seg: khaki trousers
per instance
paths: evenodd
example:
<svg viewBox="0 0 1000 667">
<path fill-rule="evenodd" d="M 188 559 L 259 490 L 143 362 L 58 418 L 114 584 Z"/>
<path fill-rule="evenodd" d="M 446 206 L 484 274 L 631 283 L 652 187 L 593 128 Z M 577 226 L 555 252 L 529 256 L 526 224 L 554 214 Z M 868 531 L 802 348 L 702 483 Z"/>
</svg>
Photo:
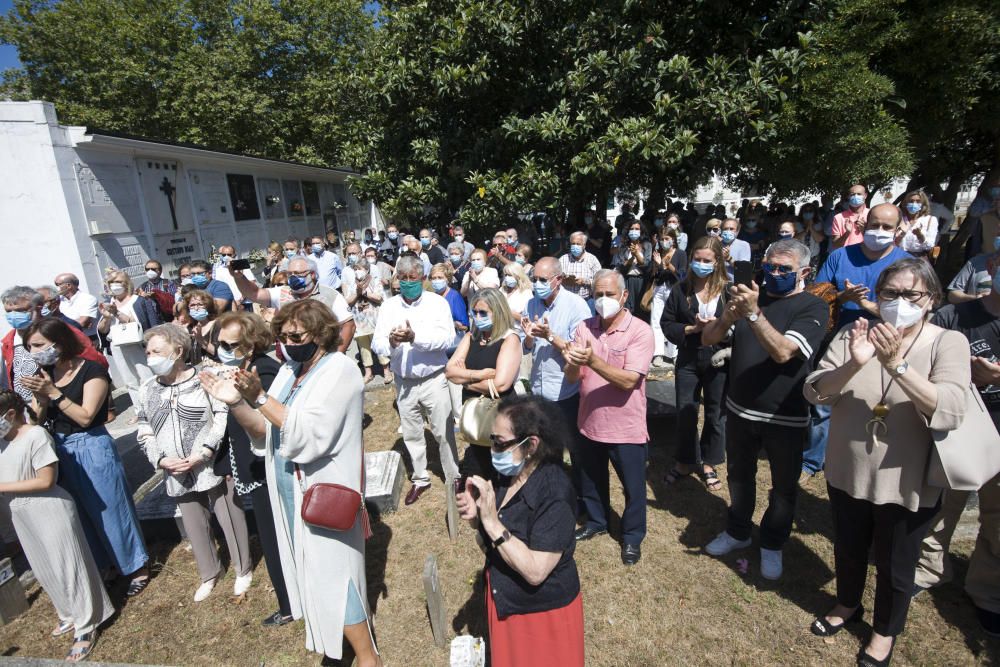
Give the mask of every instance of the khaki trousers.
<svg viewBox="0 0 1000 667">
<path fill-rule="evenodd" d="M 441 466 L 445 479 L 457 478 L 459 474 L 457 463 L 458 457 L 452 415 L 451 393 L 443 371 L 426 378 L 408 379 L 396 374 L 397 404 L 401 422 L 404 443 L 410 456 L 413 469 L 411 480 L 418 486 L 430 485 L 430 479 L 427 473 L 427 462 L 423 415 L 426 414 L 431 431 L 439 446 Z"/>
</svg>

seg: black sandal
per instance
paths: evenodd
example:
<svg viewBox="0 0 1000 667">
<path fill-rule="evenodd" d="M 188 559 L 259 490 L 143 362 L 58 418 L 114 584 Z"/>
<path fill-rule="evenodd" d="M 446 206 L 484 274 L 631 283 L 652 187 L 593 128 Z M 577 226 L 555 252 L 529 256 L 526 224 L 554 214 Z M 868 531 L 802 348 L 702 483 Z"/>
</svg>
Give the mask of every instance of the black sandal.
<svg viewBox="0 0 1000 667">
<path fill-rule="evenodd" d="M 860 648 L 857 658 L 857 667 L 887 667 L 890 665 L 895 645 L 895 637 L 893 637 L 892 646 L 891 644 L 890 650 L 884 659 L 878 660 L 873 657 L 865 651 L 864 647 Z"/>
<path fill-rule="evenodd" d="M 127 597 L 131 598 L 138 595 L 148 586 L 150 579 L 148 575 L 140 579 L 139 577 L 133 578 L 130 582 L 126 593 Z"/>
<path fill-rule="evenodd" d="M 709 471 L 702 470 L 698 475 L 699 477 L 709 490 L 714 492 L 721 490 L 722 485 L 716 471 L 713 469 Z"/>
<path fill-rule="evenodd" d="M 815 635 L 823 637 L 830 637 L 835 635 L 845 627 L 849 623 L 856 623 L 863 620 L 864 608 L 860 605 L 843 623 L 836 625 L 829 623 L 824 616 L 817 617 L 810 627 L 811 632 Z"/>
</svg>

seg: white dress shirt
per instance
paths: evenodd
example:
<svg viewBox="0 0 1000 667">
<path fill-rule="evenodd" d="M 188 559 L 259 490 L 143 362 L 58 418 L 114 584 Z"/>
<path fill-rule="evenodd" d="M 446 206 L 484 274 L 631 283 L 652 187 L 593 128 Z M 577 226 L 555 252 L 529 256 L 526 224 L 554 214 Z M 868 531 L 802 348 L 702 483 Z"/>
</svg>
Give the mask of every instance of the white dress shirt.
<svg viewBox="0 0 1000 667">
<path fill-rule="evenodd" d="M 390 369 L 399 377 L 406 379 L 418 379 L 432 375 L 442 370 L 448 362 L 446 353 L 454 342 L 455 332 L 450 307 L 446 299 L 434 293 L 424 291 L 417 301 L 408 304 L 400 294 L 387 299 L 380 308 L 371 348 L 379 355 L 390 357 Z M 394 328 L 405 327 L 408 322 L 414 333 L 413 343 L 402 343 L 395 347 L 390 346 L 389 335 Z"/>
<path fill-rule="evenodd" d="M 229 286 L 233 294 L 236 301 L 241 303 L 250 301 L 244 297 L 238 288 L 228 266 L 220 266 L 215 267 L 213 278 L 222 282 Z M 257 284 L 256 277 L 250 269 L 244 269 L 241 274 L 252 283 Z"/>
<path fill-rule="evenodd" d="M 93 337 L 96 333 L 99 318 L 98 302 L 97 298 L 90 294 L 78 291 L 72 297 L 68 298 L 64 297 L 61 299 L 60 310 L 63 314 L 72 319 L 77 320 L 82 317 L 88 317 L 92 318 L 92 322 L 90 326 L 85 329 L 83 333 L 89 337 Z"/>
<path fill-rule="evenodd" d="M 325 249 L 319 256 L 311 253 L 305 257 L 316 264 L 319 284 L 325 286 L 335 289 L 339 288 L 341 283 L 342 263 L 340 255 Z"/>
</svg>

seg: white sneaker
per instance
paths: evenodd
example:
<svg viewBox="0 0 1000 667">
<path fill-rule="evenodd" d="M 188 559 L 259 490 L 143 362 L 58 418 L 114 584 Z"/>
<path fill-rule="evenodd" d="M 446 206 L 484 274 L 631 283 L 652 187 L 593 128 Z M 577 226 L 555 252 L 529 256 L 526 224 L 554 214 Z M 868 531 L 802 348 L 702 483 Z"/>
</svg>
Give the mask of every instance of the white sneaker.
<svg viewBox="0 0 1000 667">
<path fill-rule="evenodd" d="M 783 573 L 782 556 L 782 550 L 772 550 L 760 548 L 761 560 L 761 576 L 766 579 L 774 581 L 779 579 Z"/>
<path fill-rule="evenodd" d="M 212 579 L 202 583 L 196 591 L 194 595 L 194 601 L 199 602 L 203 601 L 210 595 L 216 584 L 217 578 Z"/>
<path fill-rule="evenodd" d="M 664 357 L 658 356 L 652 361 L 652 366 L 656 368 L 663 368 L 668 365 Z"/>
<path fill-rule="evenodd" d="M 234 595 L 237 596 L 244 595 L 250 587 L 253 580 L 253 572 L 238 577 L 237 575 L 234 586 Z"/>
<path fill-rule="evenodd" d="M 738 540 L 729 535 L 727 531 L 723 531 L 705 547 L 707 553 L 714 556 L 721 556 L 729 553 L 734 550 L 745 548 L 751 545 L 751 539 L 742 540 Z"/>
</svg>

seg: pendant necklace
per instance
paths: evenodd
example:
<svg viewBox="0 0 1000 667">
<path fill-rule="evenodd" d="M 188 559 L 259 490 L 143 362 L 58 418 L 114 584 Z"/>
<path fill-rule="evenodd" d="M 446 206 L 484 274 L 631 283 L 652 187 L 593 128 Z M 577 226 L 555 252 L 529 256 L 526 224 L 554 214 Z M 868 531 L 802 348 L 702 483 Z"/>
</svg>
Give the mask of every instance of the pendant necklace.
<svg viewBox="0 0 1000 667">
<path fill-rule="evenodd" d="M 879 434 L 887 435 L 887 427 L 885 420 L 890 411 L 890 407 L 885 402 L 886 396 L 893 383 L 896 378 L 891 377 L 887 385 L 885 382 L 885 369 L 880 363 L 880 381 L 882 389 L 882 394 L 880 399 L 872 409 L 872 418 L 866 423 L 866 431 L 873 436 L 877 444 Z M 920 328 L 901 358 L 901 361 L 905 359 L 922 333 L 923 325 L 923 320 Z"/>
</svg>

